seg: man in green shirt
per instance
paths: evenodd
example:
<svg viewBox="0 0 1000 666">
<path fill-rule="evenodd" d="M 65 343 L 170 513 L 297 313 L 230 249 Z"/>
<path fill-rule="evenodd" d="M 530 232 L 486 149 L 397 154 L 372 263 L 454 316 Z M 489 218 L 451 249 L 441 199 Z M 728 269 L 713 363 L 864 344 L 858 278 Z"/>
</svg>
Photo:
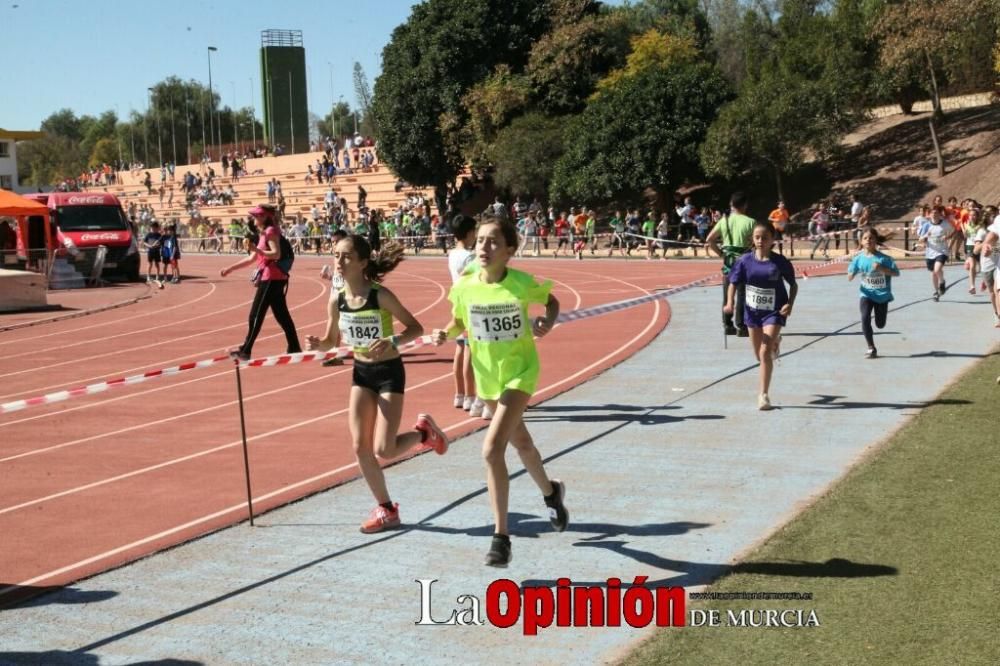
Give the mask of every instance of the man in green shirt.
<svg viewBox="0 0 1000 666">
<path fill-rule="evenodd" d="M 735 192 L 731 197 L 730 205 L 731 211 L 719 221 L 709 234 L 706 241 L 710 250 L 723 259 L 723 303 L 727 297 L 729 271 L 740 256 L 752 249 L 752 236 L 755 220 L 745 214 L 747 207 L 747 196 L 742 192 Z M 738 285 L 735 296 L 735 306 L 733 314 L 722 314 L 726 336 L 735 334 L 739 337 L 748 337 L 749 333 L 744 323 L 744 315 L 745 294 L 742 286 Z"/>
</svg>

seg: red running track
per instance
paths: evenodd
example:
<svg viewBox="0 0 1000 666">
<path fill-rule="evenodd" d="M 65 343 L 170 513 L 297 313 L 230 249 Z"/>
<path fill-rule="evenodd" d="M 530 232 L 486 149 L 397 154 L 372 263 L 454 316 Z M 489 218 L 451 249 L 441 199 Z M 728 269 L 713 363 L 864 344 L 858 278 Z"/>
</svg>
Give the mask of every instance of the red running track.
<svg viewBox="0 0 1000 666">
<path fill-rule="evenodd" d="M 0 555 L 0 603 L 11 603 L 32 587 L 63 585 L 247 518 L 234 370 L 219 366 L 0 416 L 0 534 L 5 535 Z M 83 317 L 0 333 L 0 403 L 213 356 L 243 340 L 252 290 L 242 277 L 218 278 L 218 271 L 231 257 L 189 256 L 182 267 L 189 278 L 133 305 Z M 317 363 L 244 370 L 243 377 L 255 512 L 261 512 L 357 477 L 345 416 L 350 378 L 350 364 L 341 368 L 323 368 Z M 614 314 L 559 326 L 539 344 L 544 372 L 533 404 L 573 387 L 632 354 L 658 334 L 670 319 L 666 302 L 655 302 Z M 702 278 L 719 270 L 716 262 L 583 261 L 542 259 L 521 262 L 520 267 L 553 282 L 564 311 L 614 301 Z M 423 347 L 406 355 L 407 391 L 404 426 L 419 412 L 430 412 L 453 438 L 486 425 L 452 406 L 451 345 L 440 348 Z M 443 258 L 407 260 L 386 280 L 428 331 L 447 322 L 449 277 Z M 288 299 L 300 336 L 323 333 L 328 287 L 317 275 L 322 260 L 299 258 Z M 255 348 L 255 356 L 283 353 L 283 335 L 270 317 Z M 471 454 L 458 447 L 454 455 Z"/>
</svg>

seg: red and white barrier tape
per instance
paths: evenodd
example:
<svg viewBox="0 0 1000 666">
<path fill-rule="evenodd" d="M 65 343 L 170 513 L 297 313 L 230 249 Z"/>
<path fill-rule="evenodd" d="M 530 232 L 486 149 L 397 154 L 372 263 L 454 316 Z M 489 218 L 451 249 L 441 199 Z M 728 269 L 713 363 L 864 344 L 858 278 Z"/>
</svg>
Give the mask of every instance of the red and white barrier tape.
<svg viewBox="0 0 1000 666">
<path fill-rule="evenodd" d="M 64 401 L 71 398 L 103 392 L 115 387 L 137 384 L 152 379 L 164 376 L 174 375 L 188 370 L 205 368 L 218 363 L 231 360 L 230 356 L 226 355 L 203 360 L 190 362 L 167 368 L 148 371 L 144 373 L 105 381 L 80 387 L 73 388 L 27 399 L 0 404 L 0 414 L 18 411 L 28 407 L 54 403 Z"/>
<path fill-rule="evenodd" d="M 814 270 L 841 263 L 852 258 L 855 253 L 843 255 L 831 260 L 820 263 L 802 267 L 799 271 L 804 279 L 810 279 L 809 271 Z"/>
<path fill-rule="evenodd" d="M 114 387 L 138 384 L 159 377 L 174 375 L 184 371 L 205 368 L 224 362 L 233 362 L 232 356 L 227 355 L 197 361 L 193 361 L 168 368 L 148 371 L 144 373 L 105 381 L 17 401 L 0 404 L 0 414 L 18 411 L 29 407 L 56 403 L 72 398 L 104 392 Z M 349 357 L 353 355 L 353 350 L 347 346 L 326 352 L 308 352 L 267 357 L 241 362 L 240 367 L 266 367 L 301 363 L 310 361 Z M 400 352 L 432 343 L 430 336 L 423 336 L 416 340 L 400 346 Z"/>
</svg>

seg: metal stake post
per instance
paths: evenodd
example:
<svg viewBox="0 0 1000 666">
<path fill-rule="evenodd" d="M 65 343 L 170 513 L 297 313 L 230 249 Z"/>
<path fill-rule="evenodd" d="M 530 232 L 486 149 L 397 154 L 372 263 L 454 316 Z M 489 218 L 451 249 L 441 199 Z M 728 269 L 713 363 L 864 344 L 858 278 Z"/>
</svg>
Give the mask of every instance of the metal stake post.
<svg viewBox="0 0 1000 666">
<path fill-rule="evenodd" d="M 243 398 L 240 369 L 240 365 L 238 360 L 234 361 L 235 367 L 237 386 L 241 431 L 246 487 L 248 511 L 250 525 L 254 527 L 254 516 L 253 514 L 249 464 Z"/>
</svg>

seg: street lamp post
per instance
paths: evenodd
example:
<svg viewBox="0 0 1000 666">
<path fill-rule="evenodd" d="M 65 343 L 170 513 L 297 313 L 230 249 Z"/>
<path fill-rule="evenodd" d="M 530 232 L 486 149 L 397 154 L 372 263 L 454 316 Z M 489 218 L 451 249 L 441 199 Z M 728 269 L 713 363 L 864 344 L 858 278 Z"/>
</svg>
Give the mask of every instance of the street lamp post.
<svg viewBox="0 0 1000 666">
<path fill-rule="evenodd" d="M 172 152 L 172 163 L 176 166 L 176 143 L 175 120 L 172 93 L 169 98 L 170 107 L 171 123 Z"/>
<path fill-rule="evenodd" d="M 119 121 L 120 115 L 119 105 L 116 102 L 115 106 L 116 112 L 116 127 L 115 129 L 116 141 L 118 148 L 119 157 L 119 161 L 118 168 L 115 169 L 115 171 L 120 171 L 123 161 L 121 141 L 121 138 L 118 131 L 117 125 Z"/>
<path fill-rule="evenodd" d="M 190 164 L 191 152 L 190 127 L 190 121 L 188 89 L 185 87 L 185 116 L 186 138 L 187 142 L 186 147 L 186 158 L 185 163 Z"/>
<path fill-rule="evenodd" d="M 162 148 L 162 133 L 160 128 L 160 124 L 159 115 L 157 111 L 156 115 L 157 135 L 159 165 L 162 167 L 163 163 Z M 150 93 L 150 99 L 155 91 L 151 86 L 148 90 Z"/>
<path fill-rule="evenodd" d="M 331 104 L 331 125 L 335 127 L 336 104 L 334 98 L 333 68 L 332 62 L 328 61 L 330 82 Z M 336 141 L 336 134 L 334 130 L 332 138 Z"/>
<path fill-rule="evenodd" d="M 290 148 L 291 153 L 295 154 L 294 131 L 294 117 L 292 81 L 291 71 L 288 73 L 289 87 L 289 102 L 290 124 L 291 143 Z"/>
<path fill-rule="evenodd" d="M 256 123 L 255 116 L 255 104 L 254 95 L 253 78 L 249 76 L 251 95 L 251 118 L 252 140 L 253 145 L 252 149 L 256 155 L 256 138 L 255 127 Z"/>
<path fill-rule="evenodd" d="M 207 46 L 208 56 L 209 88 L 209 141 L 213 141 L 215 137 L 214 132 L 213 118 L 214 96 L 212 83 L 211 60 L 211 53 L 217 51 L 217 48 L 213 46 Z M 221 145 L 220 148 L 220 154 L 219 158 L 221 159 Z"/>
<path fill-rule="evenodd" d="M 239 124 L 238 115 L 236 109 L 237 101 L 235 81 L 230 81 L 233 95 L 233 106 L 232 113 L 234 132 L 234 143 L 237 147 L 237 151 L 242 154 L 242 149 L 239 145 Z"/>
<path fill-rule="evenodd" d="M 149 163 L 148 154 L 148 133 L 149 129 L 148 116 L 149 116 L 151 103 L 150 102 L 151 95 L 150 93 L 151 89 L 149 87 L 147 97 L 147 112 L 144 121 L 144 166 L 148 167 Z"/>
</svg>

